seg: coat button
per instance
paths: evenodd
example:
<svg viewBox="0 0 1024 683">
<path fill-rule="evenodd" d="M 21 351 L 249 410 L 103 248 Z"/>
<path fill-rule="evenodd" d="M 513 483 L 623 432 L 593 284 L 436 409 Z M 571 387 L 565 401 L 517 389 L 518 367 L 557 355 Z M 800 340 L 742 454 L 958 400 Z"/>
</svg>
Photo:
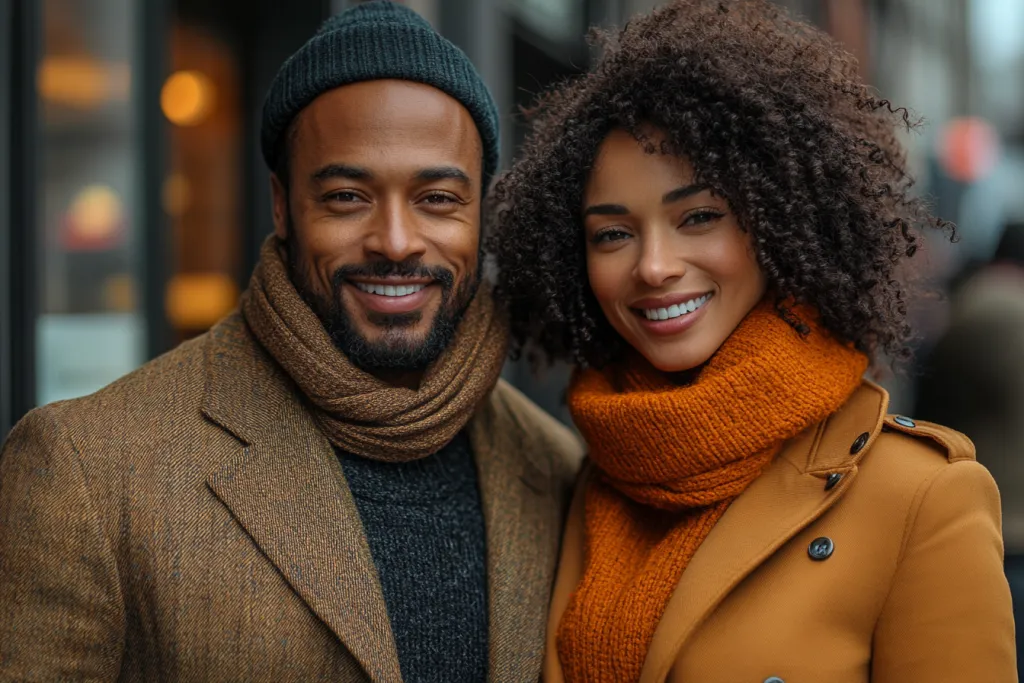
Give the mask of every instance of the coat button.
<svg viewBox="0 0 1024 683">
<path fill-rule="evenodd" d="M 763 683 L 786 683 L 782 678 L 775 676 L 770 676 L 769 678 L 765 679 Z"/>
<path fill-rule="evenodd" d="M 832 473 L 827 476 L 825 487 L 825 490 L 828 491 L 835 487 L 841 480 L 843 475 L 839 473 Z"/>
<path fill-rule="evenodd" d="M 907 417 L 901 416 L 894 416 L 893 421 L 902 426 L 908 428 L 915 428 L 916 424 L 913 420 Z"/>
<path fill-rule="evenodd" d="M 859 435 L 853 443 L 849 452 L 853 455 L 857 454 L 864 448 L 868 441 L 870 437 L 869 433 L 866 432 Z"/>
<path fill-rule="evenodd" d="M 829 537 L 820 537 L 813 540 L 808 547 L 808 553 L 811 558 L 816 561 L 821 561 L 827 559 L 833 554 L 834 548 L 834 543 Z"/>
</svg>

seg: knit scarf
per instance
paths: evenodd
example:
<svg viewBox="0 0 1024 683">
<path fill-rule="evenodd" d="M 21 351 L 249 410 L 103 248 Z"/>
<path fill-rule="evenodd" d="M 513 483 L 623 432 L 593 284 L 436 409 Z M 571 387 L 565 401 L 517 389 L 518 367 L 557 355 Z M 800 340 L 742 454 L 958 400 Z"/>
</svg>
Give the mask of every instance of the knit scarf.
<svg viewBox="0 0 1024 683">
<path fill-rule="evenodd" d="M 755 307 L 690 384 L 679 387 L 637 355 L 601 371 L 590 369 L 576 373 L 569 391 L 570 412 L 587 443 L 595 469 L 584 493 L 586 556 L 583 575 L 560 622 L 556 638 L 559 655 L 567 683 L 638 681 L 655 629 L 686 566 L 726 509 L 770 463 L 784 442 L 838 410 L 859 384 L 868 361 L 864 355 L 832 339 L 814 322 L 809 335 L 803 338 L 765 302 Z M 815 317 L 799 310 L 801 319 L 808 323 Z"/>
<path fill-rule="evenodd" d="M 304 301 L 289 278 L 280 240 L 273 236 L 264 243 L 259 262 L 241 302 L 242 315 L 261 344 L 283 368 L 309 400 L 318 423 L 333 445 L 341 450 L 371 459 L 398 462 L 418 459 L 434 453 L 448 443 L 468 422 L 480 402 L 491 392 L 499 377 L 507 349 L 507 323 L 495 306 L 489 290 L 482 286 L 462 318 L 451 345 L 426 371 L 417 389 L 396 387 L 357 368 L 335 346 L 317 315 Z"/>
</svg>

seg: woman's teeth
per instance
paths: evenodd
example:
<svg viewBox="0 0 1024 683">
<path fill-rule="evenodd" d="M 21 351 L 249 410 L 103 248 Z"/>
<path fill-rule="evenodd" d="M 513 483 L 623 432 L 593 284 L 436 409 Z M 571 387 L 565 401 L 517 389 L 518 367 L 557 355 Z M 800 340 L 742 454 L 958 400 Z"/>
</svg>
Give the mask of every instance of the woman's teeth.
<svg viewBox="0 0 1024 683">
<path fill-rule="evenodd" d="M 373 284 L 355 283 L 360 290 L 367 293 L 372 294 L 390 297 L 398 297 L 410 295 L 423 289 L 426 286 L 422 284 L 402 286 L 378 285 Z"/>
<path fill-rule="evenodd" d="M 665 308 L 647 309 L 643 309 L 643 313 L 647 319 L 652 321 L 665 320 L 675 318 L 691 313 L 700 308 L 711 298 L 710 293 L 699 298 Z"/>
</svg>

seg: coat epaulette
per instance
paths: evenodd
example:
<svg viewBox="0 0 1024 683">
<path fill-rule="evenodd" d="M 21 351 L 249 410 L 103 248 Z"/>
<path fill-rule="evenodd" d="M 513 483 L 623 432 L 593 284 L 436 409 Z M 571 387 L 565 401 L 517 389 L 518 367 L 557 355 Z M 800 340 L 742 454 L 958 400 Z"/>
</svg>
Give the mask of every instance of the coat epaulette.
<svg viewBox="0 0 1024 683">
<path fill-rule="evenodd" d="M 916 420 L 900 415 L 886 415 L 883 430 L 900 432 L 914 438 L 929 440 L 945 453 L 950 463 L 962 460 L 976 460 L 974 443 L 966 435 L 953 429 L 929 422 Z"/>
</svg>

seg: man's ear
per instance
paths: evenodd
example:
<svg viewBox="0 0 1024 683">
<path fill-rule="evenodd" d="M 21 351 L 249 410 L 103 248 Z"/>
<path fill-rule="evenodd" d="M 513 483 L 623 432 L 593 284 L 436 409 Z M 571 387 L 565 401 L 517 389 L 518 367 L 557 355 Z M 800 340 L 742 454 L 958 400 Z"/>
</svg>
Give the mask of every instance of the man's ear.
<svg viewBox="0 0 1024 683">
<path fill-rule="evenodd" d="M 270 177 L 271 192 L 272 198 L 272 209 L 275 234 L 283 241 L 287 238 L 287 234 L 289 222 L 289 207 L 288 192 L 284 185 L 277 175 L 272 173 Z"/>
</svg>

